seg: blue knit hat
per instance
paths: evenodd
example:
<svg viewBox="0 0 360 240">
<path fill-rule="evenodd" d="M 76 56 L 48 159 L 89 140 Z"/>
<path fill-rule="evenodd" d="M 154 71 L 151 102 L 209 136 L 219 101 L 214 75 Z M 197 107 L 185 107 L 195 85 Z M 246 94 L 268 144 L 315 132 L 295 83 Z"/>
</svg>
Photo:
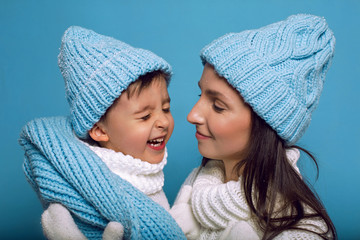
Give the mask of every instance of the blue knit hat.
<svg viewBox="0 0 360 240">
<path fill-rule="evenodd" d="M 288 145 L 294 144 L 303 134 L 309 125 L 312 113 L 318 104 L 326 73 L 330 66 L 334 54 L 335 40 L 333 33 L 329 28 L 324 18 L 311 15 L 300 14 L 291 16 L 284 20 L 258 29 L 245 31 L 238 33 L 230 33 L 217 39 L 202 49 L 200 54 L 203 64 L 208 63 L 214 66 L 216 72 L 221 76 L 227 79 L 230 85 L 237 89 L 246 102 L 250 105 L 255 112 L 269 124 Z"/>
<path fill-rule="evenodd" d="M 131 83 L 137 80 L 140 76 L 153 71 L 160 70 L 171 75 L 171 66 L 163 59 L 148 50 L 133 47 L 127 44 L 113 38 L 99 34 L 93 31 L 76 26 L 71 26 L 64 33 L 58 58 L 58 63 L 65 82 L 66 94 L 67 100 L 70 106 L 70 114 L 72 125 L 77 136 L 81 138 L 88 138 L 88 132 L 112 104 Z"/>
</svg>

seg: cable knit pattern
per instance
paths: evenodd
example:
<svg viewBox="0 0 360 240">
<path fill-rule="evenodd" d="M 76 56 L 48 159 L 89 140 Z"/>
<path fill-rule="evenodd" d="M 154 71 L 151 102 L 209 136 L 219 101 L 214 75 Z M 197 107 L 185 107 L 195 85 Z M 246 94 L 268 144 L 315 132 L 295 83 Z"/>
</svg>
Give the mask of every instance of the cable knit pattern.
<svg viewBox="0 0 360 240">
<path fill-rule="evenodd" d="M 194 214 L 199 223 L 201 224 L 202 228 L 200 239 L 219 239 L 223 231 L 231 222 L 246 221 L 250 219 L 251 213 L 249 209 L 244 195 L 241 189 L 241 184 L 238 183 L 240 182 L 230 181 L 224 184 L 224 170 L 222 161 L 210 160 L 200 171 L 193 185 L 192 202 L 191 202 Z"/>
<path fill-rule="evenodd" d="M 75 221 L 79 228 L 88 239 L 101 239 L 103 231 L 109 221 L 120 222 L 124 227 L 124 239 L 186 239 L 180 228 L 168 212 L 126 181 L 110 171 L 97 155 L 75 136 L 69 118 L 63 117 L 55 117 L 32 120 L 22 130 L 19 141 L 25 150 L 24 171 L 28 181 L 37 193 L 45 209 L 51 202 L 59 202 L 72 212 Z"/>
<path fill-rule="evenodd" d="M 282 138 L 291 146 L 303 135 L 310 122 L 312 113 L 318 104 L 326 74 L 331 64 L 335 48 L 335 38 L 324 18 L 305 14 L 297 14 L 289 17 L 285 20 L 257 29 L 244 31 L 239 33 L 229 33 L 217 39 L 202 49 L 200 56 L 203 64 L 208 63 L 214 66 L 217 73 L 228 81 L 233 87 L 237 89 L 244 99 L 260 117 L 264 119 L 278 134 Z"/>
<path fill-rule="evenodd" d="M 129 182 L 138 189 L 147 195 L 150 195 L 161 191 L 164 184 L 164 178 L 163 169 L 167 162 L 167 153 L 166 148 L 163 160 L 157 164 L 151 164 L 140 159 L 134 158 L 129 155 L 125 155 L 120 152 L 116 152 L 113 150 L 91 145 L 85 143 L 91 150 L 95 152 L 108 167 L 111 171 Z"/>
<path fill-rule="evenodd" d="M 225 229 L 236 222 L 244 221 L 248 223 L 258 235 L 259 239 L 263 236 L 263 232 L 256 222 L 252 215 L 245 198 L 240 177 L 238 181 L 230 181 L 224 184 L 224 170 L 222 161 L 210 160 L 205 167 L 202 167 L 193 184 L 193 189 L 191 201 L 193 212 L 197 220 L 201 225 L 200 239 L 220 239 Z M 324 232 L 327 228 L 325 222 L 319 218 L 313 218 L 311 219 L 302 219 L 298 225 L 303 228 L 320 233 Z M 300 230 L 290 230 L 282 233 L 275 239 L 321 239 L 321 237 L 315 234 Z M 287 156 L 291 165 L 298 171 L 296 163 L 300 156 L 298 149 L 291 149 L 287 151 Z M 305 210 L 308 214 L 310 210 L 306 208 Z"/>
</svg>

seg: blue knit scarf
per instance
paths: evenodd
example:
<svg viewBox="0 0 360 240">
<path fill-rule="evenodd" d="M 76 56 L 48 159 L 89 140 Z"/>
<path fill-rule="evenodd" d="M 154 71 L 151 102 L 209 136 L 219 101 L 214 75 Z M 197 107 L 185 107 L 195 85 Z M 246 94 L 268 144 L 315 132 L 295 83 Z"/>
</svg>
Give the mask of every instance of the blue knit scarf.
<svg viewBox="0 0 360 240">
<path fill-rule="evenodd" d="M 184 234 L 168 212 L 126 181 L 111 172 L 98 156 L 75 136 L 68 117 L 53 117 L 34 120 L 28 123 L 22 130 L 19 141 L 25 151 L 24 171 L 27 179 L 39 197 L 45 209 L 52 202 L 60 203 L 70 210 L 77 225 L 88 239 L 101 239 L 103 231 L 109 221 L 118 221 L 124 226 L 124 239 L 185 239 Z"/>
</svg>

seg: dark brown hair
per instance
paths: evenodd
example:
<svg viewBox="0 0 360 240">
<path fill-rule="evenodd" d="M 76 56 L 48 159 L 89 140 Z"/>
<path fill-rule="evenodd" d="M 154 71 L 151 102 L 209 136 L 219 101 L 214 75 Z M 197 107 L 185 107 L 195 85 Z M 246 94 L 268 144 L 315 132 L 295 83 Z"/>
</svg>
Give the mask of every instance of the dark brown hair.
<svg viewBox="0 0 360 240">
<path fill-rule="evenodd" d="M 129 99 L 136 94 L 137 96 L 154 81 L 162 78 L 165 79 L 167 87 L 168 87 L 170 81 L 171 75 L 163 71 L 159 70 L 154 70 L 156 71 L 149 72 L 145 74 L 140 76 L 137 80 L 130 84 L 127 89 L 122 92 L 122 94 L 127 94 L 128 99 Z M 108 111 L 115 103 L 121 97 L 118 97 L 114 102 L 107 110 L 103 116 L 101 117 L 99 121 L 103 121 L 107 118 L 106 117 Z"/>
<path fill-rule="evenodd" d="M 142 90 L 146 88 L 155 80 L 161 79 L 161 78 L 165 79 L 167 86 L 169 85 L 171 75 L 160 70 L 156 70 L 156 71 L 149 72 L 145 74 L 140 76 L 137 80 L 130 84 L 129 87 L 122 93 L 126 92 L 127 93 L 127 97 L 130 98 L 135 94 L 138 96 L 142 91 Z"/>
<path fill-rule="evenodd" d="M 294 229 L 299 229 L 309 231 L 298 226 L 299 220 L 310 218 L 320 218 L 327 224 L 327 232 L 321 233 L 313 232 L 326 239 L 330 237 L 337 240 L 337 234 L 335 228 L 322 203 L 317 195 L 292 167 L 286 155 L 286 149 L 293 147 L 297 148 L 308 154 L 315 164 L 317 169 L 317 174 L 319 172 L 317 163 L 313 155 L 306 150 L 297 146 L 288 146 L 267 123 L 252 110 L 252 126 L 250 140 L 247 151 L 247 157 L 235 166 L 234 170 L 243 179 L 242 184 L 247 202 L 253 214 L 258 218 L 258 222 L 264 233 L 263 239 L 272 239 L 283 231 Z M 304 207 L 312 209 L 313 214 L 306 213 Z M 279 211 L 279 207 L 274 205 L 279 204 L 279 196 L 282 204 Z M 203 167 L 209 159 L 203 158 Z M 239 173 L 243 167 L 242 174 Z"/>
</svg>

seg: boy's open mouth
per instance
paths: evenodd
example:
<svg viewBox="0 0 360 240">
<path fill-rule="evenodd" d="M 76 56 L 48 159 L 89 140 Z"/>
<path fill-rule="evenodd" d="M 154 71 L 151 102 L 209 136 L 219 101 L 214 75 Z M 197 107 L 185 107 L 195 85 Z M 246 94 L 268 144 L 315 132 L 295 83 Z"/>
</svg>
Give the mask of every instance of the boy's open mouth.
<svg viewBox="0 0 360 240">
<path fill-rule="evenodd" d="M 165 146 L 165 144 L 164 137 L 159 138 L 153 139 L 148 141 L 147 143 L 149 146 L 151 148 L 155 150 L 162 150 Z"/>
</svg>

